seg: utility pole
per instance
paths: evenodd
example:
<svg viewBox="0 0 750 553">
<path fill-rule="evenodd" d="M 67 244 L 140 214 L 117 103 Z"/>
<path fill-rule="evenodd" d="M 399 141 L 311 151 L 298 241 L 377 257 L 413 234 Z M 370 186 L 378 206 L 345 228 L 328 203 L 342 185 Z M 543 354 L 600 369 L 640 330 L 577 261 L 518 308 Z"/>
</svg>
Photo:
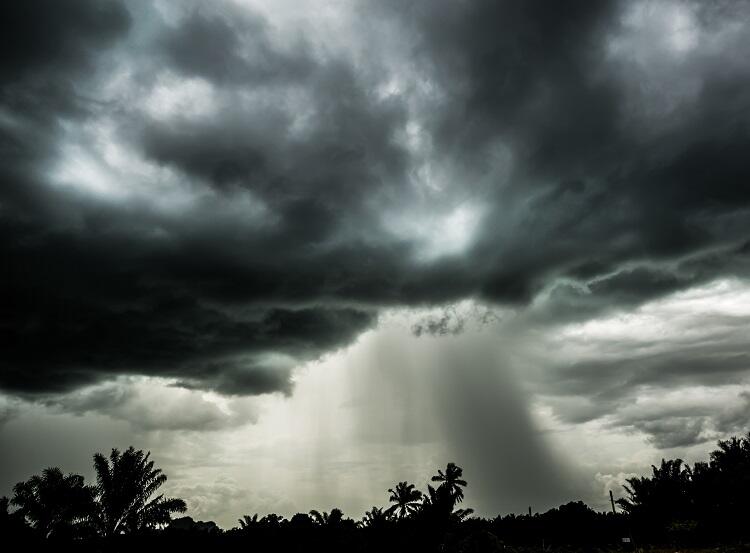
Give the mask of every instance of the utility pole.
<svg viewBox="0 0 750 553">
<path fill-rule="evenodd" d="M 611 504 L 613 514 L 616 514 L 615 503 L 613 498 L 613 494 L 611 490 L 610 489 L 609 493 Z"/>
<path fill-rule="evenodd" d="M 532 510 L 531 506 L 529 506 L 528 511 L 528 516 L 531 517 L 532 515 Z"/>
</svg>

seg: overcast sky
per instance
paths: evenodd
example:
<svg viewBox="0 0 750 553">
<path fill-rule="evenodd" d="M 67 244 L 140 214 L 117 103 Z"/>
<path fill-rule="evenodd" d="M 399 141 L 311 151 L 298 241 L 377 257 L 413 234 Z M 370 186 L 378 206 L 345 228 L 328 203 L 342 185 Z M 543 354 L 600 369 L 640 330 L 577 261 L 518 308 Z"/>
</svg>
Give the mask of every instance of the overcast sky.
<svg viewBox="0 0 750 553">
<path fill-rule="evenodd" d="M 609 490 L 664 456 L 703 457 L 716 440 L 750 428 L 750 4 L 732 1 L 271 0 L 165 1 L 37 0 L 2 4 L 0 29 L 0 494 L 9 494 L 13 484 L 52 464 L 91 477 L 91 454 L 117 446 L 148 449 L 169 476 L 168 491 L 185 498 L 191 516 L 231 526 L 241 514 L 341 508 L 352 517 L 387 501 L 387 488 L 406 478 L 421 487 L 448 460 L 465 467 L 468 504 L 484 515 L 545 509 L 575 498 L 605 509 Z"/>
</svg>

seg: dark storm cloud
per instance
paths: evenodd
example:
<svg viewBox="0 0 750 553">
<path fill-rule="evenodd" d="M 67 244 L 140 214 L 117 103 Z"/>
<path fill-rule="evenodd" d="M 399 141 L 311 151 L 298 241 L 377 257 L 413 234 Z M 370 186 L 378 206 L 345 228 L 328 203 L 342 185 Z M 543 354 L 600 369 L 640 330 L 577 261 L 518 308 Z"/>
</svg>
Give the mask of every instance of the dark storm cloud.
<svg viewBox="0 0 750 553">
<path fill-rule="evenodd" d="M 5 300 L 3 378 L 5 387 L 18 391 L 41 389 L 63 390 L 120 373 L 140 372 L 174 377 L 231 393 L 258 393 L 288 389 L 289 365 L 270 371 L 257 360 L 265 353 L 277 353 L 299 359 L 315 358 L 320 352 L 336 348 L 371 323 L 371 315 L 365 311 L 346 308 L 313 307 L 252 309 L 239 313 L 229 313 L 226 305 L 208 306 L 213 286 L 174 282 L 149 260 L 150 255 L 170 256 L 155 245 L 110 233 L 99 234 L 93 227 L 83 236 L 40 236 L 28 247 L 16 245 L 4 252 L 12 267 L 5 276 L 6 289 L 15 292 Z M 198 281 L 203 268 L 197 265 L 187 272 Z M 211 258 L 202 261 L 210 265 Z"/>
<path fill-rule="evenodd" d="M 581 1 L 550 6 L 547 2 L 488 2 L 394 5 L 398 18 L 419 36 L 414 52 L 430 61 L 430 73 L 442 84 L 448 95 L 431 123 L 445 150 L 479 166 L 499 141 L 509 145 L 518 159 L 509 183 L 496 187 L 493 200 L 506 207 L 503 217 L 490 218 L 473 253 L 479 267 L 485 267 L 481 292 L 499 300 L 529 299 L 551 278 L 607 275 L 629 261 L 678 258 L 706 247 L 743 243 L 746 233 L 736 228 L 718 228 L 722 220 L 747 220 L 749 170 L 741 152 L 748 148 L 748 95 L 740 91 L 747 86 L 750 68 L 736 53 L 746 45 L 746 33 L 730 38 L 720 51 L 699 52 L 694 63 L 667 61 L 680 67 L 676 80 L 651 84 L 656 91 L 678 90 L 686 73 L 700 76 L 700 93 L 668 131 L 652 129 L 660 120 L 638 122 L 628 79 L 644 80 L 628 60 L 617 60 L 607 49 L 612 37 L 627 31 L 623 22 L 629 3 Z M 640 287 L 631 279 L 631 295 L 636 300 L 654 296 L 656 284 L 664 292 L 682 287 L 677 276 L 664 274 Z M 738 13 L 730 14 L 701 5 L 702 32 L 713 33 Z M 697 9 L 692 3 L 677 3 L 687 10 Z M 595 291 L 611 301 L 604 288 Z M 730 59 L 730 72 L 720 69 Z"/>
<path fill-rule="evenodd" d="M 476 149 L 480 160 L 489 140 L 503 134 L 520 135 L 530 158 L 547 166 L 560 162 L 568 169 L 570 157 L 579 157 L 588 144 L 594 144 L 599 134 L 611 138 L 611 122 L 617 106 L 617 91 L 611 84 L 590 74 L 601 56 L 601 39 L 617 15 L 616 4 L 611 2 L 578 1 L 550 6 L 547 2 L 535 1 L 522 3 L 481 1 L 462 4 L 444 2 L 391 3 L 401 19 L 420 36 L 415 52 L 426 59 L 434 76 L 448 91 L 450 109 L 435 122 L 441 139 L 467 151 Z"/>
<path fill-rule="evenodd" d="M 313 200 L 291 198 L 283 205 L 289 220 L 276 235 L 228 241 L 224 233 L 243 230 L 208 224 L 203 228 L 175 228 L 144 205 L 113 207 L 83 195 L 47 188 L 41 168 L 53 150 L 58 117 L 70 120 L 92 117 L 96 107 L 83 101 L 85 109 L 74 111 L 49 108 L 49 119 L 38 119 L 48 108 L 42 104 L 29 113 L 14 111 L 15 121 L 5 129 L 3 183 L 2 221 L 0 241 L 6 268 L 3 273 L 3 387 L 14 392 L 63 391 L 128 372 L 172 376 L 185 386 L 212 388 L 228 394 L 250 394 L 289 390 L 291 363 L 313 358 L 342 345 L 373 322 L 370 310 L 297 303 L 318 294 L 303 291 L 314 284 L 304 273 L 285 278 L 287 260 L 258 259 L 270 251 L 281 257 L 299 240 L 316 240 L 315 228 L 324 228 L 330 206 L 316 210 Z M 33 90 L 25 83 L 57 79 L 67 84 L 62 91 L 66 103 L 74 104 L 94 75 L 89 75 L 97 50 L 128 30 L 128 13 L 118 4 L 74 3 L 62 17 L 53 17 L 58 4 L 35 6 L 36 15 L 16 5 L 2 20 L 15 27 L 10 46 L 18 53 L 17 66 L 3 90 L 6 107 L 15 108 L 20 94 Z M 234 309 L 233 301 L 278 299 L 278 306 Z M 154 230 L 170 225 L 173 239 L 154 239 Z M 39 44 L 24 44 L 25 39 L 44 34 Z M 269 361 L 269 355 L 288 357 Z"/>
<path fill-rule="evenodd" d="M 396 60 L 386 59 L 387 45 L 374 24 L 355 39 L 367 42 L 369 56 L 362 60 L 313 37 L 284 35 L 262 16 L 224 3 L 178 8 L 179 16 L 163 20 L 155 8 L 145 17 L 115 2 L 40 3 L 27 11 L 28 2 L 3 6 L 6 61 L 2 70 L 0 249 L 6 267 L 2 274 L 2 387 L 17 392 L 63 391 L 124 373 L 173 377 L 184 386 L 241 394 L 288 391 L 291 366 L 345 345 L 373 323 L 382 306 L 436 304 L 470 297 L 524 304 L 551 287 L 556 319 L 632 305 L 727 274 L 745 276 L 750 169 L 747 164 L 750 66 L 740 54 L 748 39 L 722 30 L 739 15 L 687 3 L 679 5 L 694 12 L 700 32 L 721 37 L 713 48 L 692 52 L 682 61 L 665 57 L 671 80 L 639 88 L 637 82 L 655 78 L 635 58 L 613 54 L 611 44 L 632 32 L 625 20 L 628 2 L 450 2 L 397 3 L 363 7 L 368 17 L 389 22 L 408 46 Z M 49 182 L 72 137 L 93 148 L 84 126 L 105 119 L 139 162 L 170 172 L 195 203 L 168 213 L 144 198 L 112 201 Z M 418 219 L 426 211 L 450 210 L 458 196 L 482 206 L 484 214 L 465 251 L 424 258 L 425 240 L 398 229 L 392 215 Z M 432 137 L 429 158 L 456 179 L 438 194 L 415 185 L 421 162 L 403 137 L 413 119 Z M 166 88 L 192 78 L 208 88 L 198 105 L 183 106 L 175 117 L 143 107 L 164 78 L 177 76 Z M 645 118 L 642 107 L 661 100 L 661 87 L 686 88 L 688 78 L 700 85 L 689 101 Z M 620 367 L 632 379 L 670 373 L 659 360 L 638 360 L 642 364 Z M 587 371 L 585 364 L 572 369 L 566 379 L 605 379 L 616 370 Z M 101 85 L 132 74 L 132 90 L 108 96 Z M 449 331 L 448 321 L 435 320 L 419 328 L 434 333 Z M 508 153 L 503 171 L 490 163 L 498 148 Z M 390 76 L 407 83 L 393 93 L 383 92 Z M 427 238 L 440 245 L 449 230 L 438 226 Z M 141 185 L 157 199 L 159 188 L 140 174 Z M 690 366 L 702 372 L 699 353 Z M 725 374 L 737 365 L 729 355 Z"/>
<path fill-rule="evenodd" d="M 62 118 L 75 119 L 84 117 L 93 102 L 78 85 L 87 82 L 96 72 L 97 55 L 111 47 L 129 31 L 131 20 L 129 13 L 120 3 L 77 0 L 67 3 L 43 0 L 32 0 L 28 2 L 12 2 L 2 5 L 0 21 L 0 111 L 2 118 L 0 129 L 0 145 L 2 196 L 0 200 L 4 227 L 8 227 L 7 214 L 15 208 L 29 212 L 25 219 L 32 219 L 38 207 L 47 208 L 51 202 L 36 181 L 40 167 L 55 148 L 55 140 L 59 138 L 59 123 Z M 21 235 L 12 238 L 19 241 Z"/>
<path fill-rule="evenodd" d="M 284 51 L 273 44 L 268 23 L 262 16 L 225 5 L 220 5 L 215 11 L 202 12 L 199 6 L 176 26 L 165 31 L 161 40 L 167 58 L 176 69 L 188 75 L 199 76 L 218 83 L 238 83 L 266 85 L 276 80 L 293 79 L 309 73 L 314 67 L 315 63 L 309 56 L 303 40 L 296 41 L 288 51 Z"/>
<path fill-rule="evenodd" d="M 13 85 L 17 79 L 29 80 L 23 84 L 48 84 L 56 77 L 67 79 L 73 78 L 91 67 L 98 49 L 109 46 L 117 38 L 127 31 L 130 23 L 130 16 L 124 5 L 118 2 L 97 2 L 93 0 L 74 0 L 65 4 L 51 0 L 31 0 L 27 2 L 11 2 L 2 7 L 3 16 L 0 25 L 2 53 L 2 62 L 0 72 L 4 85 Z"/>
</svg>

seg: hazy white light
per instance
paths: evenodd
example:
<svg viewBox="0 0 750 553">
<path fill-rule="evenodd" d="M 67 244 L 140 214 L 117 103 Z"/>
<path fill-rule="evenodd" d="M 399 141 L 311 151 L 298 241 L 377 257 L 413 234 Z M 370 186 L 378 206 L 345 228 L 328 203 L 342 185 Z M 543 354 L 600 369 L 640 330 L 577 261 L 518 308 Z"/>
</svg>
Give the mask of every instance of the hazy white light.
<svg viewBox="0 0 750 553">
<path fill-rule="evenodd" d="M 167 212 L 181 211 L 190 208 L 197 198 L 197 192 L 186 179 L 170 168 L 148 161 L 119 136 L 116 122 L 107 118 L 103 118 L 84 124 L 67 127 L 67 138 L 59 151 L 57 160 L 50 169 L 50 180 L 53 185 L 89 195 L 107 202 L 145 201 L 152 207 Z"/>
<path fill-rule="evenodd" d="M 163 120 L 181 117 L 187 119 L 202 118 L 210 115 L 216 111 L 216 105 L 214 99 L 216 92 L 210 82 L 200 78 L 181 78 L 171 74 L 166 74 L 161 76 L 146 98 L 144 105 L 145 111 L 154 119 Z"/>
<path fill-rule="evenodd" d="M 481 212 L 476 206 L 462 205 L 443 217 L 438 219 L 435 226 L 436 234 L 428 249 L 432 251 L 433 255 L 448 255 L 462 252 L 471 242 L 481 217 Z"/>
<path fill-rule="evenodd" d="M 56 181 L 64 185 L 91 193 L 98 196 L 106 196 L 110 198 L 123 198 L 127 193 L 112 177 L 110 170 L 102 160 L 80 145 L 74 144 L 64 147 L 61 161 L 53 176 Z"/>
<path fill-rule="evenodd" d="M 687 53 L 698 45 L 700 32 L 695 15 L 686 3 L 663 1 L 656 2 L 647 0 L 631 4 L 623 19 L 623 33 L 614 37 L 609 44 L 611 52 L 623 55 L 631 55 L 643 61 L 656 58 L 665 53 L 676 55 Z"/>
<path fill-rule="evenodd" d="M 428 213 L 408 211 L 394 215 L 386 216 L 385 223 L 386 228 L 400 238 L 412 241 L 416 244 L 417 252 L 417 260 L 425 262 L 434 260 L 441 257 L 460 254 L 470 247 L 475 237 L 485 211 L 480 206 L 475 204 L 465 203 L 450 210 L 433 213 Z"/>
</svg>

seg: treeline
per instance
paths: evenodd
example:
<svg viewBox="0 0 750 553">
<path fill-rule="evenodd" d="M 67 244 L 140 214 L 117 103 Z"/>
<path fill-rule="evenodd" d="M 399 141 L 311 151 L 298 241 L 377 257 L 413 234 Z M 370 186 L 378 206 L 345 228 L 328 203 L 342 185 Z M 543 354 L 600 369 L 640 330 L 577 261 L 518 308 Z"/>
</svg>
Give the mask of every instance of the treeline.
<svg viewBox="0 0 750 553">
<path fill-rule="evenodd" d="M 750 538 L 750 432 L 747 436 L 718 442 L 718 448 L 711 453 L 708 461 L 695 463 L 693 467 L 684 464 L 681 459 L 663 460 L 660 466 L 652 466 L 652 476 L 628 479 L 625 489 L 627 497 L 618 500 L 618 504 L 630 517 L 632 527 L 642 541 L 658 541 L 673 540 L 709 542 L 718 540 L 733 541 Z"/>
<path fill-rule="evenodd" d="M 236 527 L 224 531 L 212 522 L 194 521 L 191 517 L 171 518 L 186 508 L 184 501 L 156 494 L 166 478 L 144 452 L 131 448 L 121 453 L 114 448 L 109 458 L 95 454 L 96 485 L 87 486 L 80 475 L 65 475 L 55 467 L 14 486 L 12 499 L 2 498 L 0 506 L 0 531 L 5 538 L 55 550 L 70 546 L 80 551 L 216 550 L 221 551 L 408 551 L 473 552 L 634 548 L 649 544 L 685 546 L 716 544 L 739 547 L 750 539 L 750 436 L 720 441 L 708 460 L 689 467 L 681 459 L 665 460 L 647 476 L 627 480 L 624 498 L 618 499 L 619 512 L 596 512 L 578 500 L 540 514 L 508 515 L 491 519 L 475 517 L 471 509 L 462 507 L 466 485 L 461 468 L 452 463 L 433 476 L 424 493 L 408 482 L 400 482 L 388 491 L 388 506 L 372 507 L 359 521 L 346 517 L 342 511 L 299 513 L 288 519 L 275 514 L 242 516 Z"/>
</svg>

